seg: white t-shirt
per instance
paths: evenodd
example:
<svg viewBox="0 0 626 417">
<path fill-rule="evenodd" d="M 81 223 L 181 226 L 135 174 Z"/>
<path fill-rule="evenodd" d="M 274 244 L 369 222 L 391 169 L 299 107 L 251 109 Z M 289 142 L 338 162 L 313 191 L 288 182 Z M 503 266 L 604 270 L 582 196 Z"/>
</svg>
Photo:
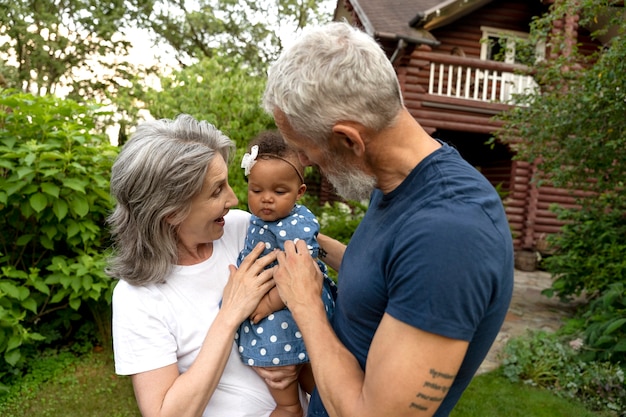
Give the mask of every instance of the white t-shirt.
<svg viewBox="0 0 626 417">
<path fill-rule="evenodd" d="M 214 242 L 213 255 L 204 262 L 190 266 L 176 266 L 164 284 L 152 284 L 141 286 L 133 286 L 124 281 L 118 282 L 113 292 L 113 340 L 116 372 L 121 375 L 130 375 L 156 369 L 176 363 L 181 373 L 185 372 L 195 360 L 208 331 L 218 312 L 223 291 L 229 276 L 228 266 L 236 263 L 237 257 L 243 245 L 250 215 L 241 210 L 231 210 L 227 216 L 224 237 Z M 230 357 L 219 383 L 203 415 L 215 417 L 253 417 L 268 416 L 276 406 L 265 384 L 252 368 L 244 365 L 240 360 L 233 340 Z"/>
</svg>

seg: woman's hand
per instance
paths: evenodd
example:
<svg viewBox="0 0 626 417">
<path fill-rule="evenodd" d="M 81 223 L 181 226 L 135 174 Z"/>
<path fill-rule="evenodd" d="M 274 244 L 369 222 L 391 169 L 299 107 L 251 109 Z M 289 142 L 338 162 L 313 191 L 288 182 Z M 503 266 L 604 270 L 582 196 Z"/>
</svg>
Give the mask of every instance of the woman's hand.
<svg viewBox="0 0 626 417">
<path fill-rule="evenodd" d="M 222 301 L 221 311 L 225 313 L 228 312 L 228 316 L 236 320 L 235 326 L 237 326 L 252 314 L 261 299 L 270 289 L 274 287 L 273 276 L 274 268 L 264 269 L 270 264 L 276 260 L 276 253 L 271 253 L 263 257 L 259 258 L 265 247 L 263 243 L 259 243 L 243 261 L 238 269 L 233 265 L 229 266 L 231 273 L 227 284 L 224 289 Z"/>
</svg>

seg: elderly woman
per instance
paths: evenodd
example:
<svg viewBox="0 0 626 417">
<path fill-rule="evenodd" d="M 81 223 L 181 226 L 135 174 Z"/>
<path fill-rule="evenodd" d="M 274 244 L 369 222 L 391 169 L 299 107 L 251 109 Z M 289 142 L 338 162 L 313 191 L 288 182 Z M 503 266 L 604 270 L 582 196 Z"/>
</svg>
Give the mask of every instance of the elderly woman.
<svg viewBox="0 0 626 417">
<path fill-rule="evenodd" d="M 129 142 L 122 149 L 112 169 L 111 192 L 116 201 L 116 207 L 108 219 L 114 240 L 114 252 L 106 272 L 119 280 L 113 292 L 113 335 L 116 373 L 131 376 L 138 405 L 143 416 L 268 416 L 275 406 L 266 384 L 252 369 L 241 362 L 237 353 L 234 335 L 240 323 L 252 313 L 263 295 L 273 286 L 272 269 L 263 269 L 277 258 L 274 254 L 257 259 L 264 245 L 257 246 L 237 269 L 234 265 L 243 246 L 249 219 L 249 213 L 230 209 L 239 203 L 227 179 L 227 162 L 234 143 L 212 125 L 182 114 L 174 120 L 149 121 L 140 125 Z M 273 377 L 276 384 L 288 383 L 296 379 L 288 372 Z"/>
</svg>

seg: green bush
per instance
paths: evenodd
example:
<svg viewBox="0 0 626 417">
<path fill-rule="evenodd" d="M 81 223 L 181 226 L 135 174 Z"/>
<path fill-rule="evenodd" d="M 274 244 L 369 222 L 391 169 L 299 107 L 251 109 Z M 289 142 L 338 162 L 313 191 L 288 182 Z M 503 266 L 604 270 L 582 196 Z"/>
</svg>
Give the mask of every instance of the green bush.
<svg viewBox="0 0 626 417">
<path fill-rule="evenodd" d="M 611 410 L 618 416 L 626 416 L 626 387 L 624 383 L 624 370 L 617 365 L 609 362 L 587 362 L 584 357 L 584 352 L 590 348 L 583 344 L 581 339 L 567 338 L 558 334 L 541 331 L 531 331 L 526 336 L 512 339 L 502 351 L 502 374 L 513 382 L 524 382 L 531 385 L 548 389 L 563 397 L 579 399 L 593 410 Z"/>
<path fill-rule="evenodd" d="M 544 292 L 549 296 L 555 294 L 564 299 L 580 295 L 584 292 L 587 297 L 595 298 L 608 289 L 610 285 L 616 282 L 626 283 L 626 222 L 624 216 L 626 201 L 616 192 L 609 192 L 581 201 L 582 206 L 581 210 L 565 210 L 557 211 L 560 219 L 566 223 L 560 234 L 549 237 L 551 246 L 557 249 L 555 254 L 545 259 L 543 265 L 555 278 L 552 287 Z"/>
<path fill-rule="evenodd" d="M 339 202 L 335 202 L 331 204 L 327 203 L 323 205 L 318 216 L 322 233 L 332 237 L 346 244 L 349 243 L 351 237 L 364 216 L 367 209 L 367 205 L 356 202 L 350 202 L 350 204 Z"/>
<path fill-rule="evenodd" d="M 104 221 L 112 205 L 108 190 L 108 179 L 116 151 L 104 135 L 94 134 L 97 109 L 51 96 L 37 97 L 5 90 L 0 92 L 0 267 L 2 274 L 0 285 L 0 355 L 0 377 L 24 363 L 25 354 L 34 342 L 59 340 L 72 331 L 71 323 L 78 321 L 84 312 L 111 298 L 112 282 L 103 272 L 105 251 L 108 245 Z"/>
<path fill-rule="evenodd" d="M 604 291 L 601 296 L 592 302 L 582 316 L 585 321 L 584 333 L 585 341 L 589 348 L 588 353 L 589 360 L 599 360 L 615 362 L 626 366 L 626 296 L 625 285 L 622 281 L 609 286 L 608 290 Z"/>
<path fill-rule="evenodd" d="M 623 216 L 626 209 L 621 192 L 611 191 L 581 201 L 581 210 L 563 210 L 559 217 L 567 222 L 561 233 L 550 238 L 551 245 L 557 249 L 555 254 L 545 259 L 544 266 L 555 278 L 550 288 L 543 292 L 549 296 L 557 295 L 565 301 L 573 296 L 584 295 L 587 302 L 578 308 L 579 328 L 583 335 L 588 349 L 585 354 L 588 361 L 600 360 L 626 364 L 626 256 L 626 223 Z"/>
</svg>

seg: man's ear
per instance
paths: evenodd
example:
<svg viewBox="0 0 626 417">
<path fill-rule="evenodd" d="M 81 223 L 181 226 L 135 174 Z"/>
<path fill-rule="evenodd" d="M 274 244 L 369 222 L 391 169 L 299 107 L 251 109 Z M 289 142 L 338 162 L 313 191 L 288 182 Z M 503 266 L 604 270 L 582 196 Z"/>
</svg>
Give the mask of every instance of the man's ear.
<svg viewBox="0 0 626 417">
<path fill-rule="evenodd" d="M 362 135 L 362 127 L 360 124 L 352 122 L 338 122 L 332 127 L 331 146 L 338 147 L 343 151 L 348 151 L 353 153 L 360 158 L 365 152 L 365 142 Z"/>
</svg>

